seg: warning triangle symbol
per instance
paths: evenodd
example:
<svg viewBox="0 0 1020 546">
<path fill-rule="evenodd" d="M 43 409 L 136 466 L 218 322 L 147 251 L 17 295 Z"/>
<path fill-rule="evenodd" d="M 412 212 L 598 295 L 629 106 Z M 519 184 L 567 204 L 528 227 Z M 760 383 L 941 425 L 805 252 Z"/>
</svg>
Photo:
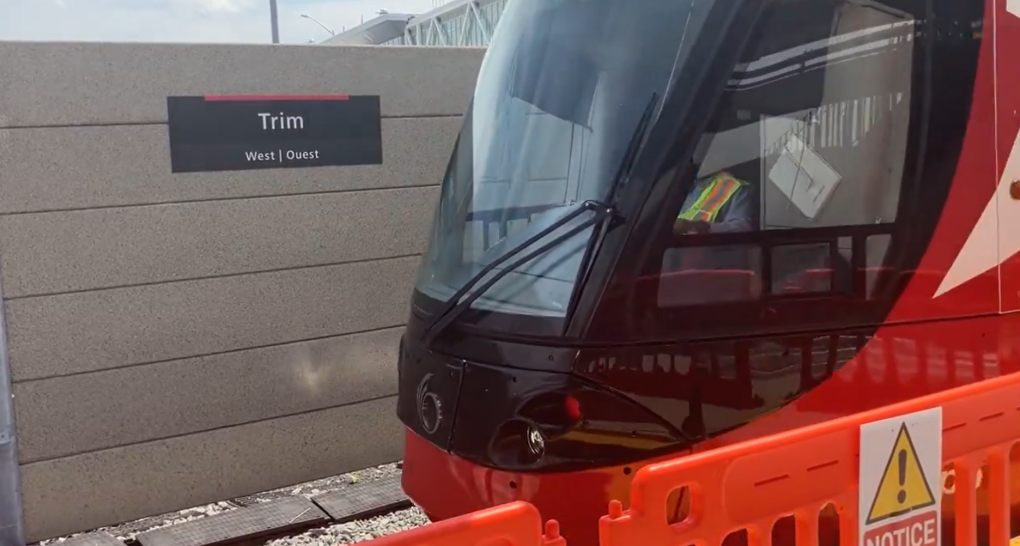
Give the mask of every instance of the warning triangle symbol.
<svg viewBox="0 0 1020 546">
<path fill-rule="evenodd" d="M 867 520 L 868 525 L 918 509 L 934 505 L 936 502 L 922 468 L 905 422 L 900 429 L 871 506 Z"/>
</svg>

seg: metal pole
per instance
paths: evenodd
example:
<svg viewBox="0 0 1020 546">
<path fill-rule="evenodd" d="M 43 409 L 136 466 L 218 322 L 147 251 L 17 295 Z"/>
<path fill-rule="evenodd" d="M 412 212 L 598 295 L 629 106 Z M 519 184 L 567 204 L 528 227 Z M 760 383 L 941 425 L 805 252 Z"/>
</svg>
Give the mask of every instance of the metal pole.
<svg viewBox="0 0 1020 546">
<path fill-rule="evenodd" d="M 24 546 L 25 542 L 23 523 L 23 510 L 20 471 L 17 450 L 17 444 L 11 374 L 7 343 L 7 333 L 3 302 L 2 287 L 0 287 L 0 544 Z"/>
<path fill-rule="evenodd" d="M 278 21 L 277 4 L 277 0 L 270 0 L 270 13 L 272 33 L 272 44 L 279 44 L 279 34 Z"/>
<path fill-rule="evenodd" d="M 308 14 L 301 14 L 301 18 L 306 18 L 314 22 L 333 36 L 336 36 L 336 33 L 330 28 L 325 25 L 315 18 Z"/>
</svg>

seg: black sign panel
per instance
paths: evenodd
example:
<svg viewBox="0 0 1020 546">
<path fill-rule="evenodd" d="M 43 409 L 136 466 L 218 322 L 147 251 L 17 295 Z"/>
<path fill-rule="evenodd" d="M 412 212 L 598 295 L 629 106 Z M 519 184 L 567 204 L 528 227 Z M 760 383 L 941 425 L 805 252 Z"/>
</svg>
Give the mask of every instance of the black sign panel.
<svg viewBox="0 0 1020 546">
<path fill-rule="evenodd" d="M 382 155 L 380 101 L 378 96 L 204 96 L 167 97 L 172 173 L 187 172 L 382 164 Z"/>
</svg>

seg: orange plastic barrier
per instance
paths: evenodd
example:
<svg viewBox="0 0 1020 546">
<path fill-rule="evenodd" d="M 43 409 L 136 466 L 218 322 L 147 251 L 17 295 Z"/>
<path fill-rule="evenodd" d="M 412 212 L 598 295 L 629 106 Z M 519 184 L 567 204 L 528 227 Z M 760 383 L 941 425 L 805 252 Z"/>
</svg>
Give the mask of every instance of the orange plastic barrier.
<svg viewBox="0 0 1020 546">
<path fill-rule="evenodd" d="M 1011 375 L 813 426 L 643 468 L 634 477 L 628 511 L 617 500 L 610 503 L 609 514 L 600 519 L 600 546 L 718 546 L 734 532 L 746 531 L 748 546 L 771 545 L 773 527 L 780 519 L 793 515 L 797 546 L 818 546 L 819 513 L 830 503 L 837 509 L 830 516 L 839 523 L 839 534 L 830 541 L 843 546 L 858 545 L 858 459 L 861 425 L 942 406 L 942 463 L 953 463 L 956 474 L 956 495 L 943 498 L 943 506 L 953 502 L 953 535 L 943 537 L 942 545 L 970 546 L 978 543 L 975 476 L 983 464 L 988 464 L 987 545 L 1010 545 L 1010 449 L 1020 441 L 1020 373 Z M 686 486 L 690 492 L 690 510 L 684 521 L 670 525 L 667 518 L 667 501 L 671 492 Z"/>
<path fill-rule="evenodd" d="M 368 543 L 374 546 L 566 546 L 566 542 L 559 534 L 559 524 L 554 520 L 548 521 L 543 534 L 541 517 L 536 507 L 529 503 L 518 501 L 427 525 L 376 539 Z"/>
</svg>

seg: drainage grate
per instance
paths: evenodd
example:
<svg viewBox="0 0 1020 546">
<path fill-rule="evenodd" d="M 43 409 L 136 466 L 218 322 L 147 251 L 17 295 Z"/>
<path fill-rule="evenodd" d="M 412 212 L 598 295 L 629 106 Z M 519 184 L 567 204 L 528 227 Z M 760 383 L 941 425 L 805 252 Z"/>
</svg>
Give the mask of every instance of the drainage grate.
<svg viewBox="0 0 1020 546">
<path fill-rule="evenodd" d="M 312 498 L 312 501 L 320 507 L 334 520 L 341 523 L 388 511 L 410 506 L 410 500 L 404 495 L 401 485 L 401 475 L 396 475 L 368 482 L 358 483 L 343 489 L 323 494 Z"/>
<path fill-rule="evenodd" d="M 142 546 L 209 546 L 313 525 L 326 522 L 328 518 L 317 506 L 310 501 L 301 497 L 293 497 L 277 501 L 241 508 L 196 520 L 146 532 L 135 537 Z"/>
<path fill-rule="evenodd" d="M 106 532 L 93 532 L 66 540 L 59 543 L 59 546 L 124 546 L 124 544 Z"/>
</svg>

